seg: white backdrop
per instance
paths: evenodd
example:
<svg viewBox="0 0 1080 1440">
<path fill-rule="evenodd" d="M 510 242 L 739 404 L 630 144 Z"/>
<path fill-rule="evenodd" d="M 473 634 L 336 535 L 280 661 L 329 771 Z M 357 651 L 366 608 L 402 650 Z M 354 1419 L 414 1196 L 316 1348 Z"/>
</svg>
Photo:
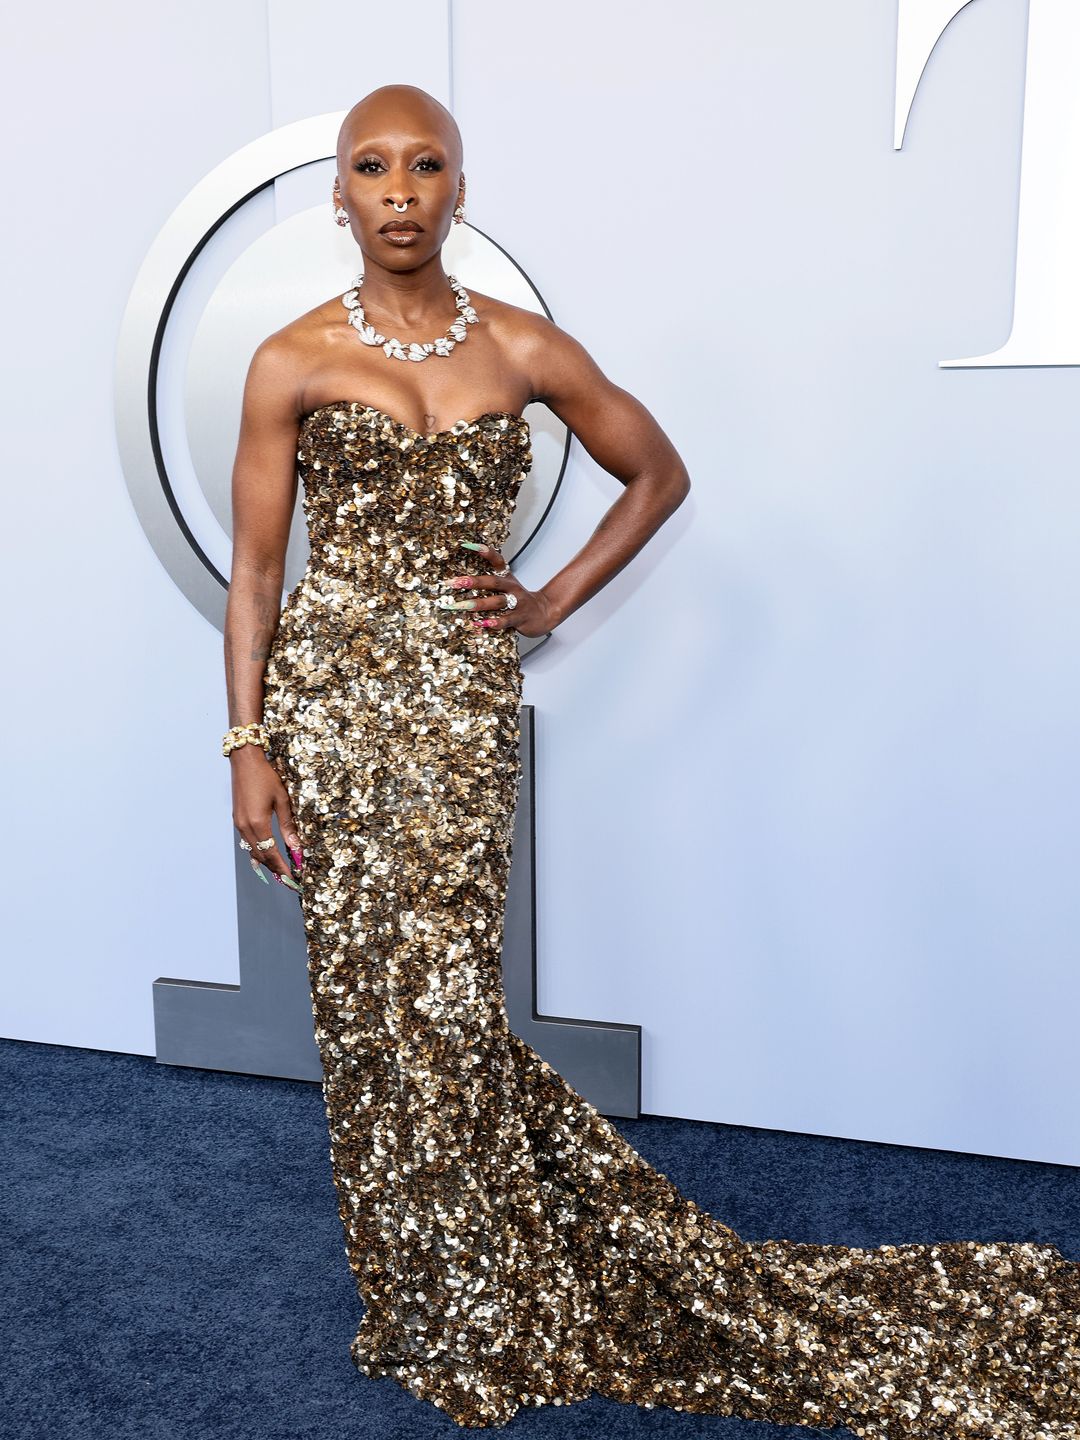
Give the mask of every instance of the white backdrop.
<svg viewBox="0 0 1080 1440">
<path fill-rule="evenodd" d="M 640 556 L 527 663 L 526 698 L 537 710 L 540 1009 L 643 1025 L 644 1111 L 774 1128 L 1080 1164 L 1075 1046 L 1078 942 L 1078 419 L 1072 368 L 939 370 L 938 358 L 992 352 L 1009 334 L 1015 249 L 1027 5 L 1017 0 L 967 6 L 931 56 L 900 153 L 892 150 L 896 0 L 676 0 L 664 6 L 549 0 L 540 10 L 477 0 L 409 5 L 188 0 L 151 7 L 106 2 L 24 10 L 6 95 L 9 187 L 5 347 L 8 886 L 2 1033 L 15 1038 L 152 1054 L 151 980 L 160 975 L 236 981 L 236 927 L 221 637 L 174 588 L 139 528 L 119 469 L 112 412 L 115 340 L 127 293 L 151 239 L 188 190 L 225 156 L 275 125 L 342 107 L 390 80 L 420 84 L 452 106 L 464 134 L 468 217 L 519 261 L 565 327 L 664 424 L 689 467 L 692 496 Z M 554 512 L 518 570 L 538 587 L 581 546 L 619 489 L 576 443 Z"/>
</svg>

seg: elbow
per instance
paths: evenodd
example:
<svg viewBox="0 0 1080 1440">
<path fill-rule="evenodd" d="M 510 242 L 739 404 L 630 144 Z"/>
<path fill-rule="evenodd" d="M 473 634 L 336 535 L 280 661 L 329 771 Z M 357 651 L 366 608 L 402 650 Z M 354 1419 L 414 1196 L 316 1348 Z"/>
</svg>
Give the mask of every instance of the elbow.
<svg viewBox="0 0 1080 1440">
<path fill-rule="evenodd" d="M 680 466 L 673 474 L 669 482 L 668 491 L 671 498 L 671 507 L 673 513 L 685 500 L 689 494 L 691 487 L 691 481 L 688 473 L 684 467 Z"/>
<path fill-rule="evenodd" d="M 275 585 L 280 589 L 284 581 L 285 557 L 277 549 L 234 545 L 232 568 L 232 583 L 242 583 L 260 589 Z"/>
</svg>

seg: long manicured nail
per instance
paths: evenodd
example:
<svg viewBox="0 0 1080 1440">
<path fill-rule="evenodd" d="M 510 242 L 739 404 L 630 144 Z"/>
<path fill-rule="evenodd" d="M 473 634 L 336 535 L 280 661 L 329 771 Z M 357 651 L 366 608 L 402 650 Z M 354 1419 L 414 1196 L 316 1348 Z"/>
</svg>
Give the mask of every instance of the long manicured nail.
<svg viewBox="0 0 1080 1440">
<path fill-rule="evenodd" d="M 302 850 L 298 847 L 295 848 L 290 845 L 288 849 L 291 860 L 294 867 L 297 871 L 301 871 L 303 866 L 303 859 Z"/>
<path fill-rule="evenodd" d="M 450 609 L 471 609 L 476 607 L 476 601 L 471 599 L 456 600 L 448 596 L 439 596 L 437 602 L 439 608 Z"/>
<path fill-rule="evenodd" d="M 255 872 L 263 883 L 269 885 L 270 882 L 265 872 L 265 869 L 262 864 L 257 864 L 254 868 Z"/>
<path fill-rule="evenodd" d="M 465 541 L 460 541 L 461 545 L 466 548 L 477 551 L 483 551 L 487 549 L 486 545 L 477 542 Z"/>
<path fill-rule="evenodd" d="M 303 887 L 294 880 L 291 876 L 287 876 L 280 874 L 276 874 L 276 879 L 283 885 L 299 893 L 303 893 Z"/>
</svg>

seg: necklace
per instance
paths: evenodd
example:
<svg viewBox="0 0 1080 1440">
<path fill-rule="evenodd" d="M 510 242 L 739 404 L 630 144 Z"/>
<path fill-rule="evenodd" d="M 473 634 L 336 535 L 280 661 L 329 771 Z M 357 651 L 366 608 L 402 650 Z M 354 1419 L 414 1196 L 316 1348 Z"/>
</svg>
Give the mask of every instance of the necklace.
<svg viewBox="0 0 1080 1440">
<path fill-rule="evenodd" d="M 431 353 L 443 356 L 449 356 L 456 344 L 467 339 L 467 324 L 477 323 L 479 318 L 469 301 L 469 296 L 454 275 L 447 276 L 450 286 L 456 297 L 455 304 L 461 315 L 451 325 L 443 336 L 431 342 L 420 343 L 410 342 L 406 345 L 397 339 L 384 337 L 367 321 L 359 297 L 359 291 L 365 279 L 362 271 L 351 289 L 342 296 L 342 303 L 350 311 L 348 322 L 355 327 L 361 340 L 369 346 L 381 346 L 389 358 L 417 361 L 426 360 Z"/>
</svg>

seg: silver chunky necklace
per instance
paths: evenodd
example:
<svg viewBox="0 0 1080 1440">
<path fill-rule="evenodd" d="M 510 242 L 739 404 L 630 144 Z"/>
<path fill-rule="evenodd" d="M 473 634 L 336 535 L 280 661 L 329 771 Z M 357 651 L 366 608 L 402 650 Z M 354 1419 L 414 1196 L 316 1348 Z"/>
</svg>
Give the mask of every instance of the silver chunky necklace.
<svg viewBox="0 0 1080 1440">
<path fill-rule="evenodd" d="M 466 325 L 478 322 L 479 317 L 469 302 L 469 296 L 454 275 L 447 276 L 450 286 L 456 297 L 456 306 L 461 316 L 453 322 L 445 334 L 432 342 L 404 344 L 395 338 L 390 339 L 378 333 L 366 319 L 359 297 L 359 291 L 365 277 L 362 271 L 351 289 L 342 296 L 342 303 L 350 311 L 348 322 L 355 327 L 361 340 L 369 346 L 381 346 L 388 357 L 403 360 L 424 361 L 432 354 L 449 356 L 456 343 L 463 342 L 467 337 Z"/>
</svg>

